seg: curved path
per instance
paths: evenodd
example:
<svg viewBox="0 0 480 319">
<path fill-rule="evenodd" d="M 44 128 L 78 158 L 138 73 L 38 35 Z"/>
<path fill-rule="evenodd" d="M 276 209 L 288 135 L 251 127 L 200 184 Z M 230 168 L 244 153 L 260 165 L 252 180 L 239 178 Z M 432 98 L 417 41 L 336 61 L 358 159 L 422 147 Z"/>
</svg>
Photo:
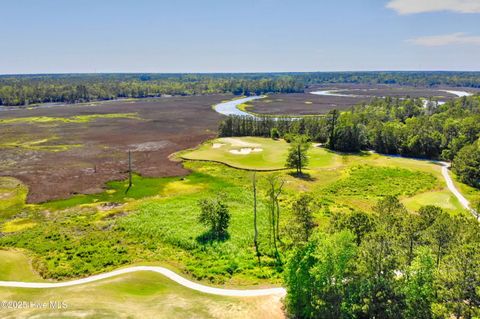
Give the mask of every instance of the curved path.
<svg viewBox="0 0 480 319">
<path fill-rule="evenodd" d="M 450 167 L 450 163 L 444 162 L 438 162 L 442 167 L 442 174 L 446 182 L 448 188 L 459 201 L 463 207 L 471 212 L 474 216 L 474 217 L 479 218 L 478 212 L 477 212 L 471 207 L 469 202 L 460 192 L 456 187 L 449 173 L 448 168 Z"/>
<path fill-rule="evenodd" d="M 458 200 L 463 207 L 467 210 L 471 212 L 474 217 L 480 218 L 480 216 L 477 211 L 470 206 L 470 202 L 464 197 L 455 185 L 454 182 L 449 173 L 449 169 L 451 165 L 450 163 L 442 161 L 422 159 L 419 159 L 407 157 L 405 158 L 421 161 L 427 161 L 438 164 L 442 166 L 441 171 L 443 177 L 449 190 Z M 398 155 L 383 155 L 389 157 L 398 157 L 402 158 L 404 156 Z M 370 152 L 375 153 L 374 150 Z"/>
<path fill-rule="evenodd" d="M 282 296 L 286 294 L 286 290 L 282 288 L 250 289 L 249 290 L 233 289 L 225 289 L 212 287 L 199 284 L 191 281 L 166 268 L 157 266 L 136 266 L 116 270 L 109 272 L 71 281 L 50 283 L 29 282 L 0 281 L 0 287 L 25 288 L 54 288 L 69 287 L 93 282 L 125 274 L 144 271 L 152 271 L 163 275 L 168 278 L 185 287 L 201 292 L 211 294 L 224 296 L 245 297 L 265 296 L 272 295 L 278 295 Z"/>
</svg>

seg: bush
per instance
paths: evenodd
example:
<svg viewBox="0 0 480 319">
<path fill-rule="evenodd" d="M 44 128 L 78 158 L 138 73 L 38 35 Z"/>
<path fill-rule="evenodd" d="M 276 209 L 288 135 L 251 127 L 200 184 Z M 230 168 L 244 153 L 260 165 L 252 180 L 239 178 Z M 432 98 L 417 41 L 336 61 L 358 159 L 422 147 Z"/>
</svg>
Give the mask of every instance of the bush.
<svg viewBox="0 0 480 319">
<path fill-rule="evenodd" d="M 270 137 L 275 140 L 279 139 L 280 137 L 280 136 L 279 132 L 277 128 L 272 128 L 270 132 Z"/>
<path fill-rule="evenodd" d="M 201 236 L 207 239 L 223 239 L 227 237 L 227 232 L 229 224 L 230 218 L 230 214 L 226 205 L 218 199 L 208 200 L 210 199 L 204 199 L 199 201 L 199 205 L 201 209 L 201 213 L 199 217 L 199 222 L 211 228 L 207 236 Z"/>
</svg>

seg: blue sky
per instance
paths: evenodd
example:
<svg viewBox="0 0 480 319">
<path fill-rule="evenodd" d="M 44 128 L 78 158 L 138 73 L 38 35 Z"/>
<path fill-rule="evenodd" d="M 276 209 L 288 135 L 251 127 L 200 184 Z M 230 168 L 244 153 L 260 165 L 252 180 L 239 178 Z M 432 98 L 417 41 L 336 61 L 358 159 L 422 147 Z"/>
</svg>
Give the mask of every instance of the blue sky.
<svg viewBox="0 0 480 319">
<path fill-rule="evenodd" d="M 109 72 L 249 72 L 282 71 L 397 70 L 480 70 L 480 0 L 246 0 L 156 0 L 0 0 L 0 74 L 23 73 Z"/>
</svg>

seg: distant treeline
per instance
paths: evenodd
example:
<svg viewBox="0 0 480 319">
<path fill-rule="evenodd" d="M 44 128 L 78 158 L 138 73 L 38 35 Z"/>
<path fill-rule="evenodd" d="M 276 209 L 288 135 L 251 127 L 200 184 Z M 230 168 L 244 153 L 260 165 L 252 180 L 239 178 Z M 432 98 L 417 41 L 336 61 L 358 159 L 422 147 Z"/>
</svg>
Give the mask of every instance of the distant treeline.
<svg viewBox="0 0 480 319">
<path fill-rule="evenodd" d="M 41 75 L 6 75 L 0 76 L 0 105 L 23 105 L 54 102 L 73 103 L 120 98 L 134 98 L 155 97 L 163 95 L 185 95 L 227 93 L 238 95 L 257 95 L 267 93 L 289 93 L 302 92 L 307 88 L 315 85 L 339 83 L 366 84 L 391 84 L 421 86 L 437 86 L 442 85 L 480 88 L 480 72 L 318 72 L 314 73 L 255 73 L 233 74 L 63 74 Z"/>
<path fill-rule="evenodd" d="M 266 117 L 255 119 L 245 116 L 230 116 L 219 125 L 219 136 L 270 136 L 273 129 L 282 137 L 299 134 L 306 135 L 313 141 L 324 143 L 329 149 L 345 152 L 356 152 L 362 150 L 372 150 L 386 154 L 400 154 L 405 156 L 453 161 L 453 169 L 465 183 L 480 189 L 480 96 L 460 98 L 439 106 L 432 102 L 425 107 L 421 100 L 415 99 L 402 100 L 398 99 L 377 99 L 371 103 L 358 105 L 345 112 L 332 111 L 323 117 L 307 117 L 296 120 L 285 118 L 274 119 Z"/>
<path fill-rule="evenodd" d="M 298 75 L 306 85 L 342 83 L 363 84 L 382 84 L 403 85 L 425 87 L 445 86 L 464 87 L 480 88 L 480 72 L 461 72 L 439 71 L 431 71 L 427 72 L 421 71 L 386 71 L 384 72 L 330 72 L 300 73 Z"/>
<path fill-rule="evenodd" d="M 193 75 L 137 74 L 123 74 L 77 75 L 66 75 L 0 76 L 0 105 L 24 105 L 36 103 L 48 103 L 52 102 L 77 103 L 98 100 L 108 100 L 118 98 L 136 98 L 157 97 L 163 95 L 190 95 L 228 93 L 239 95 L 260 95 L 268 92 L 283 93 L 303 92 L 304 84 L 291 76 L 285 75 L 280 76 L 248 75 L 241 76 L 231 75 Z"/>
</svg>

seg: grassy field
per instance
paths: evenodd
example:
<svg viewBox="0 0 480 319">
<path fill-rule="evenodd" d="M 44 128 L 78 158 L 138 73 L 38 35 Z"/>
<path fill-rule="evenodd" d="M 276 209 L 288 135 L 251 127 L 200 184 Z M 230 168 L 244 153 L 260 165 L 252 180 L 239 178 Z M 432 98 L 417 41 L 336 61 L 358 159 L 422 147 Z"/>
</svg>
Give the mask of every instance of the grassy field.
<svg viewBox="0 0 480 319">
<path fill-rule="evenodd" d="M 188 289 L 175 283 L 159 274 L 147 272 L 143 272 L 124 275 L 84 285 L 65 288 L 41 289 L 0 288 L 0 301 L 18 301 L 38 304 L 47 303 L 47 309 L 36 309 L 32 306 L 22 309 L 0 309 L 0 317 L 7 318 L 66 318 L 198 318 L 283 318 L 279 297 L 265 297 L 245 298 L 223 297 L 205 294 Z M 37 274 L 33 273 L 27 257 L 19 251 L 0 251 L 0 280 L 13 280 L 42 281 Z M 64 308 L 50 307 L 50 302 L 64 302 Z"/>
<path fill-rule="evenodd" d="M 33 268 L 30 262 L 30 258 L 24 253 L 20 251 L 16 250 L 0 250 L 0 280 L 2 281 L 6 280 L 13 281 L 34 281 L 38 282 L 43 280 L 38 274 L 34 272 Z"/>
<path fill-rule="evenodd" d="M 15 215 L 21 212 L 24 208 L 28 190 L 26 186 L 16 179 L 8 177 L 0 177 L 0 221 Z"/>
<path fill-rule="evenodd" d="M 446 190 L 442 190 L 438 191 L 432 191 L 421 193 L 417 195 L 407 198 L 403 201 L 407 208 L 413 210 L 418 210 L 421 206 L 430 205 L 434 204 L 446 210 L 453 211 L 458 211 L 461 209 L 461 205 L 458 200 L 450 191 Z"/>
</svg>

